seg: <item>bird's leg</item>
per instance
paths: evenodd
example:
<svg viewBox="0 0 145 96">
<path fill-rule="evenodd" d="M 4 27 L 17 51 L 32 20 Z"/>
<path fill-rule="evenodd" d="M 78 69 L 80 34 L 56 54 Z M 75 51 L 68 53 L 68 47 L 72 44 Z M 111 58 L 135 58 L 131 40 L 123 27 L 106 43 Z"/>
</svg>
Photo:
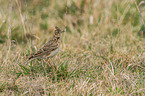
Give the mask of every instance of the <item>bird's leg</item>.
<svg viewBox="0 0 145 96">
<path fill-rule="evenodd" d="M 48 59 L 47 63 L 48 62 L 47 66 L 48 64 L 48 68 L 50 71 L 51 72 L 55 73 L 56 69 L 57 69 L 54 63 L 50 61 L 52 60 Z"/>
<path fill-rule="evenodd" d="M 51 62 L 49 58 L 48 57 L 47 63 L 48 67 L 52 67 L 51 64 Z"/>
<path fill-rule="evenodd" d="M 45 60 L 41 60 L 42 62 L 42 66 L 44 71 L 44 75 L 47 75 L 47 68 L 46 61 Z"/>
<path fill-rule="evenodd" d="M 47 73 L 52 73 L 52 68 L 50 60 L 49 59 L 47 60 L 43 60 L 45 61 L 45 65 Z"/>
<path fill-rule="evenodd" d="M 44 62 L 41 58 L 42 66 L 44 69 L 44 63 L 45 59 Z"/>
</svg>

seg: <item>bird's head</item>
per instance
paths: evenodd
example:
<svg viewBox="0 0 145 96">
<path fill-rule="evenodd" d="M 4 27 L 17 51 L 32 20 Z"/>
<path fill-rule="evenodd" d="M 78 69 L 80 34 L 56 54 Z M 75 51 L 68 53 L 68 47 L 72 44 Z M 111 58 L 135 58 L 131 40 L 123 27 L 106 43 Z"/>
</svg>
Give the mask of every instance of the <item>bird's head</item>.
<svg viewBox="0 0 145 96">
<path fill-rule="evenodd" d="M 57 36 L 61 36 L 61 32 L 62 33 L 66 31 L 60 29 L 60 28 L 56 26 L 55 29 L 55 34 L 53 35 Z"/>
</svg>

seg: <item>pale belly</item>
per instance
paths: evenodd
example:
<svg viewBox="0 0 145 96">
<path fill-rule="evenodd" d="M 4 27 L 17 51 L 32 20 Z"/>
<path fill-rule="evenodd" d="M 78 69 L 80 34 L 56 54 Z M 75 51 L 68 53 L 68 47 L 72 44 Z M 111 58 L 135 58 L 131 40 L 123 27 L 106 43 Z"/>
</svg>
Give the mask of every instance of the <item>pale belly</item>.
<svg viewBox="0 0 145 96">
<path fill-rule="evenodd" d="M 54 56 L 59 52 L 60 48 L 60 45 L 56 50 L 52 51 L 50 55 L 49 54 L 49 58 L 53 57 Z"/>
</svg>

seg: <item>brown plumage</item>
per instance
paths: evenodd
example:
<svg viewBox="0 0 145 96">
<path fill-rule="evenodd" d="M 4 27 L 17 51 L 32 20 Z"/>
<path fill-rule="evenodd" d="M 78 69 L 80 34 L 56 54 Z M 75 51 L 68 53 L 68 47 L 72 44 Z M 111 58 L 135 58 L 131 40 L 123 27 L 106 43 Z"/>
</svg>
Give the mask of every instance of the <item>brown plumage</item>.
<svg viewBox="0 0 145 96">
<path fill-rule="evenodd" d="M 60 49 L 61 40 L 61 36 L 64 31 L 65 30 L 62 30 L 56 26 L 55 29 L 54 35 L 52 39 L 45 44 L 40 50 L 33 55 L 29 55 L 31 56 L 27 59 L 29 60 L 24 63 L 24 64 L 34 59 L 39 58 L 48 58 L 52 57 L 58 53 Z"/>
</svg>

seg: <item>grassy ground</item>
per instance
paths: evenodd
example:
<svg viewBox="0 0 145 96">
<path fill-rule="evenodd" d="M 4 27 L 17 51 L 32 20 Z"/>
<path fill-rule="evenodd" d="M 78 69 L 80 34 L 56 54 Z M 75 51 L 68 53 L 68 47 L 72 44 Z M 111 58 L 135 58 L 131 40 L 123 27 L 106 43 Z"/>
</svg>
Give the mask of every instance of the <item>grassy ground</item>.
<svg viewBox="0 0 145 96">
<path fill-rule="evenodd" d="M 1 0 L 0 3 L 0 95 L 38 95 L 53 96 L 51 95 L 60 96 L 83 96 L 118 96 L 122 95 L 131 96 L 143 96 L 145 93 L 145 42 L 144 33 L 139 32 L 139 30 L 144 30 L 141 27 L 145 20 L 145 10 L 142 10 L 142 18 L 140 18 L 141 12 L 138 10 L 140 1 L 130 0 L 67 0 Z M 38 50 L 52 37 L 55 26 L 58 26 L 65 30 L 65 24 L 67 32 L 63 34 L 61 50 L 58 55 L 50 59 L 50 62 L 40 59 L 31 61 L 25 65 L 19 65 L 25 62 L 30 54 Z M 67 8 L 67 16 L 66 13 L 66 6 Z"/>
</svg>

